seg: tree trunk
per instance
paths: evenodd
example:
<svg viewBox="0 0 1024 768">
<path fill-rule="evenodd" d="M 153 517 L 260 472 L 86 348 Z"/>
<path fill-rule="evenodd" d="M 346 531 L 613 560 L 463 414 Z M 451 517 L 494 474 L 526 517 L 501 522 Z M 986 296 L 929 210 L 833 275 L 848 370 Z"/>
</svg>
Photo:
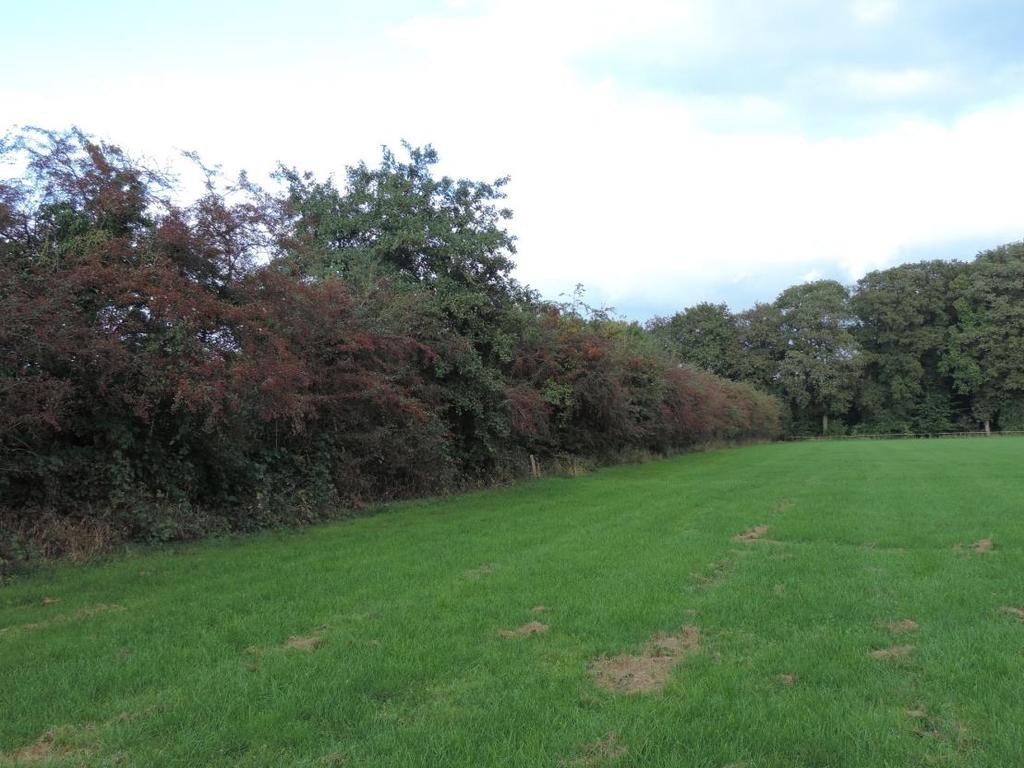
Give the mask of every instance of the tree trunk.
<svg viewBox="0 0 1024 768">
<path fill-rule="evenodd" d="M 990 421 L 991 420 L 987 419 L 984 422 L 984 426 L 985 432 L 987 436 L 991 434 L 991 428 Z"/>
<path fill-rule="evenodd" d="M 827 412 L 822 414 L 822 435 L 824 436 L 828 434 L 828 416 Z"/>
</svg>

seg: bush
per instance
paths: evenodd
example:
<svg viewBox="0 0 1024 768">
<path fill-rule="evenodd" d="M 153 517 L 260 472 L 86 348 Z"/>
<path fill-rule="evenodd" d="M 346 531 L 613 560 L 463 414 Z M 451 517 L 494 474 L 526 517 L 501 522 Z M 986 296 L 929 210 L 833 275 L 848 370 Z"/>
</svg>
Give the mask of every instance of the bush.
<svg viewBox="0 0 1024 768">
<path fill-rule="evenodd" d="M 530 454 L 574 467 L 627 452 L 668 452 L 712 441 L 775 437 L 779 432 L 779 404 L 751 387 L 670 363 L 637 326 L 543 301 L 509 278 L 511 241 L 489 201 L 500 197 L 500 186 L 427 179 L 433 154 L 415 154 L 407 167 L 388 155 L 382 170 L 354 169 L 349 195 L 291 174 L 288 194 L 277 197 L 242 180 L 231 186 L 211 176 L 206 194 L 188 206 L 176 205 L 173 186 L 110 145 L 96 143 L 81 133 L 27 132 L 8 142 L 3 151 L 27 169 L 21 178 L 0 182 L 0 505 L 7 508 L 0 545 L 6 560 L 34 554 L 79 557 L 126 540 L 161 542 L 222 532 L 315 522 L 370 503 L 445 491 L 513 476 Z"/>
</svg>

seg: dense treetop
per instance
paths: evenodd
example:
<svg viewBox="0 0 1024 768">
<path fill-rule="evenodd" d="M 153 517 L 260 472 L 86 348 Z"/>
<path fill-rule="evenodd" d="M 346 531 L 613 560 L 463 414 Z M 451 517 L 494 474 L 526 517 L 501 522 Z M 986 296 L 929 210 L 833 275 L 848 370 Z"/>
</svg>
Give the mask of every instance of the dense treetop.
<svg viewBox="0 0 1024 768">
<path fill-rule="evenodd" d="M 789 432 L 805 435 L 816 431 L 868 433 L 968 431 L 982 429 L 1024 430 L 1024 243 L 1014 243 L 983 252 L 973 262 L 926 261 L 868 273 L 850 289 L 830 280 L 790 287 L 774 301 L 734 315 L 723 305 L 699 304 L 666 318 L 656 318 L 647 324 L 647 329 L 672 356 L 733 379 L 750 382 L 779 396 L 787 404 Z"/>
</svg>

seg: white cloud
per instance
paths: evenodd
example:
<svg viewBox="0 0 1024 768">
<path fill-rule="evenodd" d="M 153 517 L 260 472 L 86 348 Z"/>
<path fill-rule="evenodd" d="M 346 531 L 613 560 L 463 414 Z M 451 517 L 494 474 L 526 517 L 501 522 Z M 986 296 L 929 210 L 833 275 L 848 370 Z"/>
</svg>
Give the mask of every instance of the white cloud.
<svg viewBox="0 0 1024 768">
<path fill-rule="evenodd" d="M 908 247 L 983 237 L 997 243 L 1023 234 L 1018 181 L 1024 173 L 1019 137 L 1024 133 L 1024 104 L 991 105 L 945 126 L 911 121 L 870 135 L 820 140 L 759 128 L 719 134 L 706 125 L 710 109 L 735 109 L 738 116 L 769 113 L 778 117 L 785 107 L 757 98 L 711 106 L 676 96 L 632 91 L 613 81 L 594 82 L 580 76 L 574 63 L 582 53 L 672 29 L 684 42 L 712 30 L 705 3 L 642 2 L 640 8 L 604 3 L 596 13 L 582 13 L 583 3 L 500 2 L 486 7 L 464 0 L 453 18 L 419 18 L 398 27 L 375 61 L 321 55 L 248 80 L 227 71 L 215 76 L 176 74 L 139 76 L 43 94 L 0 88 L 0 124 L 31 122 L 57 126 L 73 123 L 153 154 L 171 147 L 198 148 L 211 160 L 261 171 L 279 159 L 326 173 L 362 158 L 374 161 L 381 143 L 433 142 L 441 153 L 445 172 L 481 178 L 512 174 L 513 230 L 520 236 L 519 277 L 551 296 L 585 282 L 598 302 L 635 306 L 692 303 L 741 278 L 781 272 L 802 275 L 830 263 L 852 279 L 869 269 L 889 265 Z M 909 73 L 890 78 L 862 73 L 862 85 L 892 94 L 926 86 L 930 75 Z"/>
<path fill-rule="evenodd" d="M 948 78 L 941 73 L 934 70 L 915 68 L 896 70 L 873 70 L 860 68 L 850 70 L 845 73 L 846 84 L 857 95 L 864 98 L 885 99 L 899 98 L 919 95 L 936 90 L 948 84 Z"/>
<path fill-rule="evenodd" d="M 497 0 L 475 3 L 465 0 L 463 9 L 476 7 L 477 14 L 443 18 L 422 15 L 403 24 L 396 30 L 396 36 L 408 44 L 434 52 L 456 45 L 462 53 L 484 53 L 489 60 L 503 54 L 528 52 L 530 57 L 567 59 L 577 54 L 622 43 L 671 33 L 678 43 L 692 45 L 700 42 L 713 18 L 708 0 L 635 0 L 627 5 L 617 0 Z"/>
</svg>

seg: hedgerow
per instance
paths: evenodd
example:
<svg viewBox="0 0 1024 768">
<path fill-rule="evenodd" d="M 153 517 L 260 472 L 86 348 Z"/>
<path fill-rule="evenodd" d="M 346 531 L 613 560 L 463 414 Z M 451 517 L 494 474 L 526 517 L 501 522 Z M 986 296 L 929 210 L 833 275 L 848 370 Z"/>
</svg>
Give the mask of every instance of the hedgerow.
<svg viewBox="0 0 1024 768">
<path fill-rule="evenodd" d="M 530 457 L 608 457 L 629 449 L 666 453 L 713 440 L 771 438 L 779 432 L 779 405 L 760 391 L 673 362 L 638 327 L 574 305 L 547 302 L 511 278 L 515 241 L 504 228 L 503 180 L 487 183 L 432 177 L 433 151 L 410 149 L 407 164 L 386 153 L 380 168 L 352 167 L 344 189 L 289 169 L 280 169 L 281 192 L 269 192 L 242 178 L 230 183 L 208 170 L 204 194 L 184 204 L 176 181 L 146 168 L 118 148 L 80 133 L 24 130 L 4 140 L 1 158 L 18 172 L 0 185 L 0 514 L 6 557 L 73 550 L 69 537 L 156 541 L 316 521 L 371 503 L 439 492 L 524 474 Z"/>
</svg>

